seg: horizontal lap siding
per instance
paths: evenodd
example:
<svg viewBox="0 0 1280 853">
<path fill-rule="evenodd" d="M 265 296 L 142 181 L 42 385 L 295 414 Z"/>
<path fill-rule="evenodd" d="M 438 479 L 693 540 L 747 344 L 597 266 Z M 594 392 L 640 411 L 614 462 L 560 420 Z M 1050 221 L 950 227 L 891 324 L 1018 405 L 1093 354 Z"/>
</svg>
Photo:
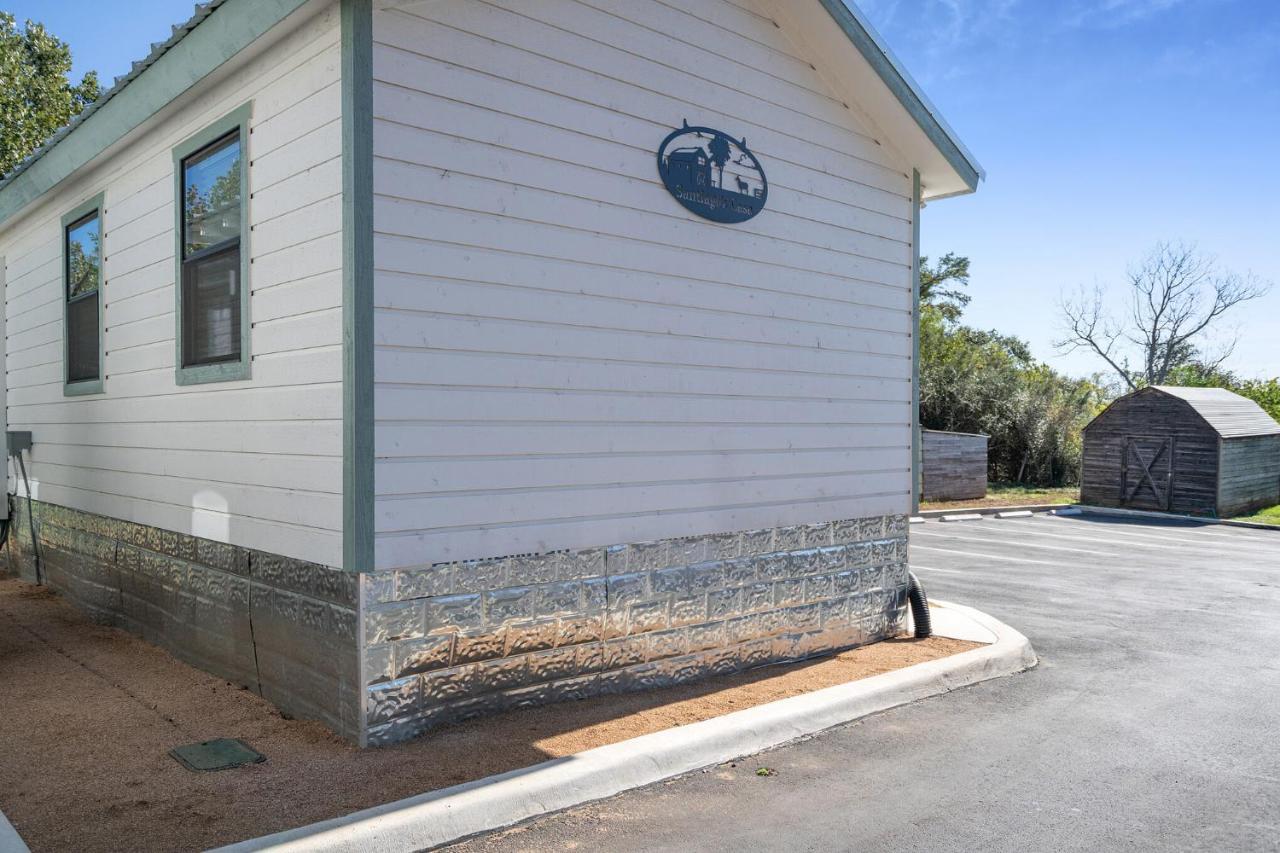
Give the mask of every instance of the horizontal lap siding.
<svg viewBox="0 0 1280 853">
<path fill-rule="evenodd" d="M 33 431 L 32 492 L 42 501 L 330 565 L 341 564 L 342 455 L 340 56 L 337 4 L 318 14 L 307 7 L 266 37 L 274 42 L 203 85 L 105 162 L 60 188 L 9 226 L 0 243 L 7 264 L 8 410 L 10 429 Z M 250 99 L 254 101 L 250 141 L 250 296 L 252 381 L 185 386 L 175 384 L 174 181 L 171 148 Z M 60 216 L 96 192 L 104 192 L 105 394 L 84 397 L 63 396 Z"/>
<path fill-rule="evenodd" d="M 923 499 L 927 501 L 939 501 L 982 498 L 987 494 L 988 436 L 924 430 L 922 434 Z"/>
<path fill-rule="evenodd" d="M 1228 439 L 1223 441 L 1220 483 L 1220 513 L 1225 517 L 1241 514 L 1257 509 L 1280 504 L 1280 435 Z"/>
<path fill-rule="evenodd" d="M 375 13 L 375 365 L 377 566 L 386 568 L 906 511 L 910 488 L 911 178 L 770 20 L 724 0 L 664 4 L 653 0 L 460 0 L 412 3 Z M 654 167 L 657 145 L 684 119 L 746 137 L 770 178 L 768 207 L 747 224 L 718 226 L 688 214 L 663 188 Z"/>
</svg>

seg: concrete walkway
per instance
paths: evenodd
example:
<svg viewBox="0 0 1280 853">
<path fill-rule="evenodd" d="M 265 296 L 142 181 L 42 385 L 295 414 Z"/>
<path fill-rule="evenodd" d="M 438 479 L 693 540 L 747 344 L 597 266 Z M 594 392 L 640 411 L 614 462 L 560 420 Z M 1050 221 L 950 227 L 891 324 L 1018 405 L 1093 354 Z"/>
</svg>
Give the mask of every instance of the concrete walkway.
<svg viewBox="0 0 1280 853">
<path fill-rule="evenodd" d="M 1026 633 L 1040 655 L 1040 666 L 1016 678 L 993 681 L 889 712 L 747 761 L 653 786 L 459 846 L 458 850 L 728 851 L 927 850 L 1272 850 L 1280 848 L 1280 666 L 1280 532 L 1082 516 L 926 524 L 912 527 L 912 563 L 932 595 L 971 604 Z M 762 764 L 777 775 L 757 776 Z"/>
<path fill-rule="evenodd" d="M 456 840 L 571 807 L 769 749 L 881 711 L 991 679 L 1018 674 L 1036 663 L 1034 652 L 1024 635 L 976 610 L 955 603 L 930 607 L 938 620 L 934 635 L 984 644 L 959 653 L 624 740 L 523 769 L 389 803 L 339 818 L 221 848 L 225 853 L 247 853 L 251 851 L 365 853 L 432 849 Z"/>
</svg>

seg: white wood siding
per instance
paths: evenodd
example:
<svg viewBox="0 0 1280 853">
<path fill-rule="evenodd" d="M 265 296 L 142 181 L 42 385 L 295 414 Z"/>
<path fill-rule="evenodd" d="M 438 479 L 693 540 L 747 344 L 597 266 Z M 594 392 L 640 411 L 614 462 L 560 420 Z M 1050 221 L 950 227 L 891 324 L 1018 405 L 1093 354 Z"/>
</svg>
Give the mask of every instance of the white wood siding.
<svg viewBox="0 0 1280 853">
<path fill-rule="evenodd" d="M 337 3 L 316 3 L 305 7 L 155 119 L 133 139 L 8 223 L 0 241 L 7 280 L 9 429 L 33 431 L 32 493 L 36 498 L 91 512 L 332 565 L 340 565 L 342 520 L 341 183 L 340 48 Z M 174 146 L 249 100 L 254 102 L 249 141 L 252 380 L 178 387 L 175 380 Z M 63 397 L 63 320 L 60 216 L 97 192 L 104 192 L 105 393 L 88 397 Z"/>
<path fill-rule="evenodd" d="M 742 0 L 451 0 L 405 3 L 375 13 L 376 550 L 378 568 L 908 511 L 910 485 L 911 172 L 830 89 L 779 27 Z M 686 212 L 662 187 L 654 165 L 657 146 L 683 119 L 745 137 L 767 172 L 770 188 L 766 211 L 742 225 L 713 225 Z"/>
</svg>

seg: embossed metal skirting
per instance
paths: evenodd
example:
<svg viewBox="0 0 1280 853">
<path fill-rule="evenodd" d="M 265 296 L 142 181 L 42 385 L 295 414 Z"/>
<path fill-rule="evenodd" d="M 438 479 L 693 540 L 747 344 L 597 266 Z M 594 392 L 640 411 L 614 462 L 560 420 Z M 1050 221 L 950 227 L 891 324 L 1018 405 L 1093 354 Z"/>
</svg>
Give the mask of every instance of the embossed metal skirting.
<svg viewBox="0 0 1280 853">
<path fill-rule="evenodd" d="M 357 625 L 358 577 L 332 568 L 36 501 L 32 505 L 39 534 L 41 560 L 45 581 L 101 623 L 128 629 L 198 667 L 252 689 L 290 715 L 320 720 L 345 737 L 358 740 L 361 731 Z M 25 499 L 18 498 L 7 550 L 13 571 L 28 580 L 36 579 Z"/>
<path fill-rule="evenodd" d="M 907 575 L 907 517 L 876 517 L 601 548 L 453 563 L 361 576 L 365 594 L 364 645 L 369 743 L 389 743 L 412 737 L 440 723 L 466 719 L 485 713 L 607 693 L 664 686 L 876 641 L 899 633 L 905 618 Z"/>
<path fill-rule="evenodd" d="M 343 736 L 380 745 L 410 738 L 438 724 L 505 710 L 603 694 L 665 686 L 876 641 L 900 633 L 905 617 L 907 577 L 907 518 L 887 516 L 579 550 L 442 564 L 413 569 L 361 575 L 34 501 L 45 579 L 99 621 L 129 629 L 195 665 L 255 690 L 289 714 L 321 720 Z M 12 566 L 24 577 L 34 578 L 25 500 L 19 499 L 8 551 Z M 363 636 L 356 632 L 363 594 Z M 357 675 L 362 654 L 366 683 Z"/>
</svg>

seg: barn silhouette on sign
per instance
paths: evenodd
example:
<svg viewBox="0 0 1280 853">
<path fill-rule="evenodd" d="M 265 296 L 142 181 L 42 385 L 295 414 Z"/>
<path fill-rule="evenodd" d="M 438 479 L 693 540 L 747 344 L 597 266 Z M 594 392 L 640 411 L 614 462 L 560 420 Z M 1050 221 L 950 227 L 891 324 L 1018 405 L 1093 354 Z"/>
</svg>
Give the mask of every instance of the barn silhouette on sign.
<svg viewBox="0 0 1280 853">
<path fill-rule="evenodd" d="M 1081 500 L 1088 505 L 1171 512 L 1205 516 L 1230 517 L 1280 503 L 1280 425 L 1254 402 L 1224 389 L 1152 386 L 1116 400 L 1084 429 Z"/>
<path fill-rule="evenodd" d="M 658 152 L 658 170 L 666 188 L 686 209 L 704 218 L 723 223 L 740 223 L 752 218 L 764 208 L 767 196 L 767 181 L 760 163 L 747 146 L 745 138 L 737 139 L 712 128 L 690 126 L 687 121 L 665 138 Z"/>
</svg>

